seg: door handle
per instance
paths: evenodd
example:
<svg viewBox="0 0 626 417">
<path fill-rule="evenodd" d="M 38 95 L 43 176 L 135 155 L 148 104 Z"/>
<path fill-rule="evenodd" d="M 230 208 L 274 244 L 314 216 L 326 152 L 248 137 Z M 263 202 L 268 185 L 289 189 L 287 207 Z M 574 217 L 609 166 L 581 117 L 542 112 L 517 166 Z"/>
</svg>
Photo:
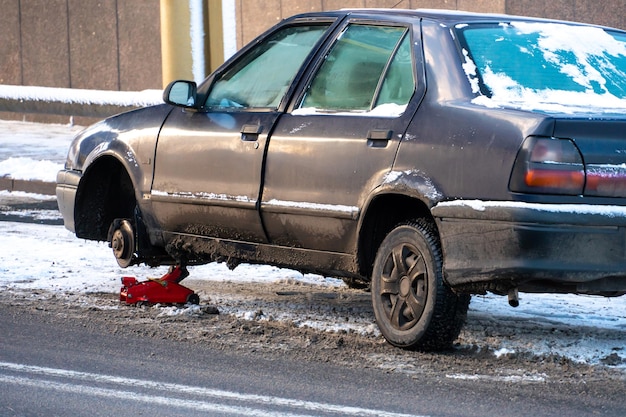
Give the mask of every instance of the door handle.
<svg viewBox="0 0 626 417">
<path fill-rule="evenodd" d="M 262 132 L 263 128 L 261 125 L 243 125 L 241 131 L 241 140 L 244 141 L 254 141 L 258 140 L 258 135 Z"/>
<path fill-rule="evenodd" d="M 368 138 L 368 146 L 373 147 L 385 147 L 391 138 L 393 133 L 392 130 L 377 129 L 373 129 L 368 131 L 367 140 Z"/>
</svg>

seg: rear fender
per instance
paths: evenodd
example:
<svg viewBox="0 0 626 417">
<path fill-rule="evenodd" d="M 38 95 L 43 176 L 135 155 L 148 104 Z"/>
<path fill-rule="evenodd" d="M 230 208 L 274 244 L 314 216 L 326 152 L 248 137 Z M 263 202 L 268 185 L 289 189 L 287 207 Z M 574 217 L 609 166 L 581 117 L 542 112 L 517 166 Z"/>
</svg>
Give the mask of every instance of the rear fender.
<svg viewBox="0 0 626 417">
<path fill-rule="evenodd" d="M 379 184 L 369 196 L 359 220 L 359 232 L 357 254 L 360 275 L 368 279 L 379 246 L 386 235 L 398 224 L 418 218 L 432 219 L 430 209 L 442 198 L 442 194 L 433 181 L 422 172 L 417 170 L 397 171 L 392 170 L 383 176 Z"/>
<path fill-rule="evenodd" d="M 400 194 L 420 200 L 423 204 L 430 208 L 443 199 L 443 194 L 432 179 L 422 171 L 415 169 L 401 171 L 397 170 L 393 170 L 385 175 L 382 182 L 376 190 L 374 196 L 382 194 Z"/>
</svg>

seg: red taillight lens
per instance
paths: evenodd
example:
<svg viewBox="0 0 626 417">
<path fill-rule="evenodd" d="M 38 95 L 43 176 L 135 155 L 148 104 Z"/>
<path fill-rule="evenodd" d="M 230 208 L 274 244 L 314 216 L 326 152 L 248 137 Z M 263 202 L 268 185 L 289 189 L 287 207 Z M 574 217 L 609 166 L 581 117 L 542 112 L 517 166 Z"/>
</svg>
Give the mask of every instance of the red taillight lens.
<svg viewBox="0 0 626 417">
<path fill-rule="evenodd" d="M 562 139 L 539 137 L 528 137 L 524 143 L 515 162 L 510 182 L 510 190 L 515 192 L 578 195 L 582 194 L 585 184 L 585 170 L 581 155 L 574 143 L 567 139 Z"/>
</svg>

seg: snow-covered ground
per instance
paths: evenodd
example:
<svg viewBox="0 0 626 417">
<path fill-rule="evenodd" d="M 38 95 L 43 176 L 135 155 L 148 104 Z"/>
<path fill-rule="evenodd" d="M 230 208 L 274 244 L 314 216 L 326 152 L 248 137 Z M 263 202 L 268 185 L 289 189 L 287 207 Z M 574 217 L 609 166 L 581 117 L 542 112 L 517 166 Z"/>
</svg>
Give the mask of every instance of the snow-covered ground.
<svg viewBox="0 0 626 417">
<path fill-rule="evenodd" d="M 514 309 L 508 306 L 506 298 L 492 295 L 474 297 L 471 304 L 467 328 L 461 335 L 460 343 L 491 349 L 498 355 L 517 353 L 533 353 L 539 355 L 560 355 L 581 363 L 594 364 L 607 363 L 626 370 L 626 297 L 608 298 L 568 295 L 521 294 L 520 307 Z M 125 270 L 118 268 L 107 245 L 78 239 L 61 226 L 46 226 L 24 223 L 0 222 L 0 291 L 13 290 L 48 290 L 63 296 L 98 292 L 119 293 L 121 275 L 135 275 L 142 278 L 160 276 L 166 270 L 137 267 Z M 80 128 L 70 126 L 0 121 L 0 175 L 23 179 L 39 179 L 54 181 L 56 171 L 61 168 L 72 136 Z M 339 280 L 312 275 L 303 275 L 294 271 L 265 266 L 243 265 L 231 272 L 223 264 L 211 264 L 191 269 L 193 279 L 229 281 L 239 283 L 262 282 L 299 282 L 305 285 L 342 289 L 343 283 Z M 276 317 L 302 325 L 308 325 L 331 331 L 340 329 L 376 335 L 377 331 L 370 315 L 360 316 L 346 323 L 333 322 L 331 310 L 321 315 L 316 322 L 306 321 L 296 313 L 282 312 Z M 244 310 L 225 312 L 255 319 L 254 311 Z M 51 196 L 21 195 L 32 199 L 55 199 Z M 1 190 L 0 199 L 12 197 L 10 193 Z M 272 306 L 263 307 L 264 312 L 271 311 Z M 167 314 L 177 314 L 169 310 L 163 310 Z M 52 218 L 59 214 L 48 213 Z"/>
</svg>

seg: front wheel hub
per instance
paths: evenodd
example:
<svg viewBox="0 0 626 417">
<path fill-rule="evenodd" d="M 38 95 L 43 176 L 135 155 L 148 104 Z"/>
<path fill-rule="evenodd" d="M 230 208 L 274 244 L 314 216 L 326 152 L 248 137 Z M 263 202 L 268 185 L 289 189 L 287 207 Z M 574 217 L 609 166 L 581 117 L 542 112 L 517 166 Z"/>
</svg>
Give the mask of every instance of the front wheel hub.
<svg viewBox="0 0 626 417">
<path fill-rule="evenodd" d="M 116 221 L 113 227 L 114 229 L 111 235 L 110 245 L 117 262 L 120 267 L 125 268 L 131 265 L 134 259 L 135 243 L 134 230 L 129 220 L 122 220 L 120 222 Z"/>
</svg>

